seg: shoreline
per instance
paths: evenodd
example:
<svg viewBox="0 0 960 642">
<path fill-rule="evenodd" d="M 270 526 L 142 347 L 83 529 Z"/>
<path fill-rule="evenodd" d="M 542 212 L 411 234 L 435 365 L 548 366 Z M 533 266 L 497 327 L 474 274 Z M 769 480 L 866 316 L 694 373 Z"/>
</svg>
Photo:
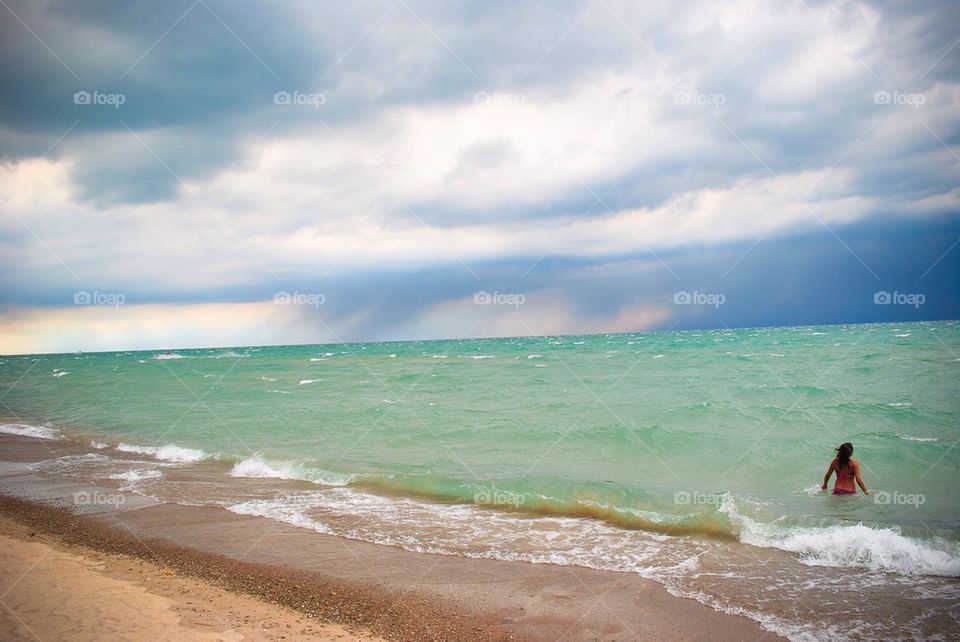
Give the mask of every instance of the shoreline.
<svg viewBox="0 0 960 642">
<path fill-rule="evenodd" d="M 142 539 L 134 533 L 101 524 L 95 518 L 79 516 L 64 508 L 27 500 L 0 493 L 0 519 L 30 530 L 52 548 L 62 547 L 77 552 L 84 558 L 96 553 L 128 561 L 135 560 L 182 578 L 188 578 L 215 589 L 280 610 L 303 616 L 323 625 L 363 630 L 363 639 L 380 638 L 399 640 L 455 639 L 470 641 L 485 641 L 505 638 L 490 635 L 480 627 L 484 622 L 456 615 L 449 606 L 433 603 L 418 596 L 404 596 L 402 601 L 376 588 L 343 582 L 294 569 L 255 563 L 207 552 L 158 538 Z"/>
<path fill-rule="evenodd" d="M 116 489 L 52 477 L 27 470 L 25 465 L 70 445 L 5 435 L 0 442 L 1 458 L 9 462 L 0 468 L 0 515 L 60 539 L 64 543 L 107 553 L 130 555 L 171 569 L 179 576 L 192 577 L 269 604 L 291 608 L 313 620 L 362 628 L 390 640 L 536 640 L 540 639 L 605 640 L 782 639 L 746 617 L 721 613 L 691 599 L 671 596 L 662 585 L 638 575 L 574 567 L 426 554 L 318 533 L 265 518 L 239 515 L 218 507 L 162 503 L 127 492 L 122 506 L 72 506 L 75 492 L 118 493 Z"/>
</svg>

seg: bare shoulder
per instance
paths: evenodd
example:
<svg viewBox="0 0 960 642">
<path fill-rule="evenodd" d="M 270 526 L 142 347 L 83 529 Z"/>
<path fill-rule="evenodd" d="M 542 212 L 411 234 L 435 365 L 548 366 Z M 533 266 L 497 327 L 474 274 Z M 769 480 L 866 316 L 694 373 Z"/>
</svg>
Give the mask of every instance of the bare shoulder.
<svg viewBox="0 0 960 642">
<path fill-rule="evenodd" d="M 859 468 L 860 464 L 856 459 L 850 458 L 850 463 L 853 468 Z"/>
</svg>

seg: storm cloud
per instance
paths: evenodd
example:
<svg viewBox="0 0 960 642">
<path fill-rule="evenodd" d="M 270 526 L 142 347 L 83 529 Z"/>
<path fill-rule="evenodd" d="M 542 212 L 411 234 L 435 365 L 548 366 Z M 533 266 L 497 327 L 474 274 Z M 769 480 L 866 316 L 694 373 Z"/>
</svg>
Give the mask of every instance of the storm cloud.
<svg viewBox="0 0 960 642">
<path fill-rule="evenodd" d="M 816 2 L 630 3 L 605 0 L 543 4 L 390 1 L 365 3 L 88 2 L 4 0 L 0 22 L 0 352 L 223 344 L 228 339 L 214 329 L 235 320 L 228 342 L 294 342 L 629 331 L 648 329 L 957 318 L 959 249 L 960 9 L 955 3 Z M 95 309 L 74 302 L 78 292 L 123 294 L 124 305 Z M 275 304 L 277 293 L 323 294 L 322 306 Z M 875 303 L 876 293 L 923 294 L 920 306 Z M 523 305 L 477 304 L 476 293 L 522 295 Z M 683 304 L 683 293 L 721 294 L 723 305 Z M 244 325 L 230 310 L 251 310 Z M 146 329 L 151 314 L 167 323 Z"/>
</svg>

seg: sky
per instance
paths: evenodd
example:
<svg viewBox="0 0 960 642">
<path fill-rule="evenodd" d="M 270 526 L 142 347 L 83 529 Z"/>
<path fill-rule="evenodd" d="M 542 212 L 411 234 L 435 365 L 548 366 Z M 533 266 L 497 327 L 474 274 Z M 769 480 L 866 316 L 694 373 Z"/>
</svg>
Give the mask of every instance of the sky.
<svg viewBox="0 0 960 642">
<path fill-rule="evenodd" d="M 956 319 L 960 311 L 960 4 L 953 2 L 540 2 L 298 2 L 1 0 L 0 5 L 0 354 L 645 331 L 649 330 Z"/>
</svg>

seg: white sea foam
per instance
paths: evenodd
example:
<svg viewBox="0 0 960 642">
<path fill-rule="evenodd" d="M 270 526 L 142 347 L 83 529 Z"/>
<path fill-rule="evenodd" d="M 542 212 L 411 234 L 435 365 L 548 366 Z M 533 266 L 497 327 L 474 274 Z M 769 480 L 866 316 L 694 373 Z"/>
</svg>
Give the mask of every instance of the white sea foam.
<svg viewBox="0 0 960 642">
<path fill-rule="evenodd" d="M 727 495 L 719 508 L 720 512 L 727 514 L 740 528 L 739 538 L 741 542 L 759 547 L 774 548 L 798 554 L 800 562 L 813 566 L 848 567 L 910 575 L 960 576 L 960 546 L 939 538 L 921 540 L 905 536 L 894 528 L 873 528 L 863 524 L 816 527 L 791 527 L 759 522 L 739 513 L 733 498 Z"/>
<path fill-rule="evenodd" d="M 105 443 L 97 441 L 91 441 L 90 446 L 96 449 L 104 449 L 109 447 L 109 445 Z"/>
<path fill-rule="evenodd" d="M 230 473 L 231 477 L 248 478 L 266 478 L 307 481 L 332 486 L 341 486 L 350 483 L 356 476 L 332 472 L 310 467 L 298 462 L 286 461 L 267 461 L 258 454 L 236 463 Z"/>
<path fill-rule="evenodd" d="M 32 463 L 28 467 L 29 469 L 55 475 L 63 475 L 71 477 L 87 474 L 92 470 L 100 470 L 105 465 L 109 466 L 113 460 L 107 456 L 96 453 L 85 453 L 85 454 L 57 457 Z"/>
<path fill-rule="evenodd" d="M 299 382 L 299 385 L 303 385 L 310 384 L 317 382 L 324 381 L 321 379 L 304 379 Z"/>
<path fill-rule="evenodd" d="M 143 446 L 121 443 L 117 445 L 116 450 L 133 453 L 150 455 L 159 460 L 168 461 L 176 463 L 191 463 L 200 461 L 209 457 L 203 450 L 197 449 L 187 448 L 171 444 L 158 447 L 154 446 Z"/>
<path fill-rule="evenodd" d="M 140 481 L 146 479 L 153 479 L 162 477 L 162 472 L 158 469 L 149 469 L 145 470 L 131 470 L 121 473 L 117 473 L 109 475 L 109 479 L 121 480 L 131 482 Z"/>
<path fill-rule="evenodd" d="M 42 439 L 55 440 L 62 439 L 59 431 L 53 428 L 44 426 L 37 426 L 25 424 L 12 423 L 2 423 L 0 426 L 0 433 L 12 434 Z"/>
<path fill-rule="evenodd" d="M 57 378 L 70 374 L 70 372 L 68 371 L 62 370 L 58 370 L 60 371 L 54 370 L 52 377 Z"/>
<path fill-rule="evenodd" d="M 178 359 L 189 358 L 184 355 L 173 353 L 162 353 L 160 354 L 154 355 L 153 359 L 158 360 L 163 360 Z"/>
<path fill-rule="evenodd" d="M 222 358 L 247 358 L 250 356 L 246 354 L 241 354 L 231 351 L 220 353 L 213 355 L 207 358 L 213 358 L 217 359 Z"/>
<path fill-rule="evenodd" d="M 158 469 L 133 469 L 120 473 L 116 473 L 109 475 L 109 479 L 119 480 L 124 482 L 118 486 L 120 491 L 137 491 L 140 487 L 139 482 L 151 479 L 157 479 L 162 477 L 162 472 Z"/>
</svg>

